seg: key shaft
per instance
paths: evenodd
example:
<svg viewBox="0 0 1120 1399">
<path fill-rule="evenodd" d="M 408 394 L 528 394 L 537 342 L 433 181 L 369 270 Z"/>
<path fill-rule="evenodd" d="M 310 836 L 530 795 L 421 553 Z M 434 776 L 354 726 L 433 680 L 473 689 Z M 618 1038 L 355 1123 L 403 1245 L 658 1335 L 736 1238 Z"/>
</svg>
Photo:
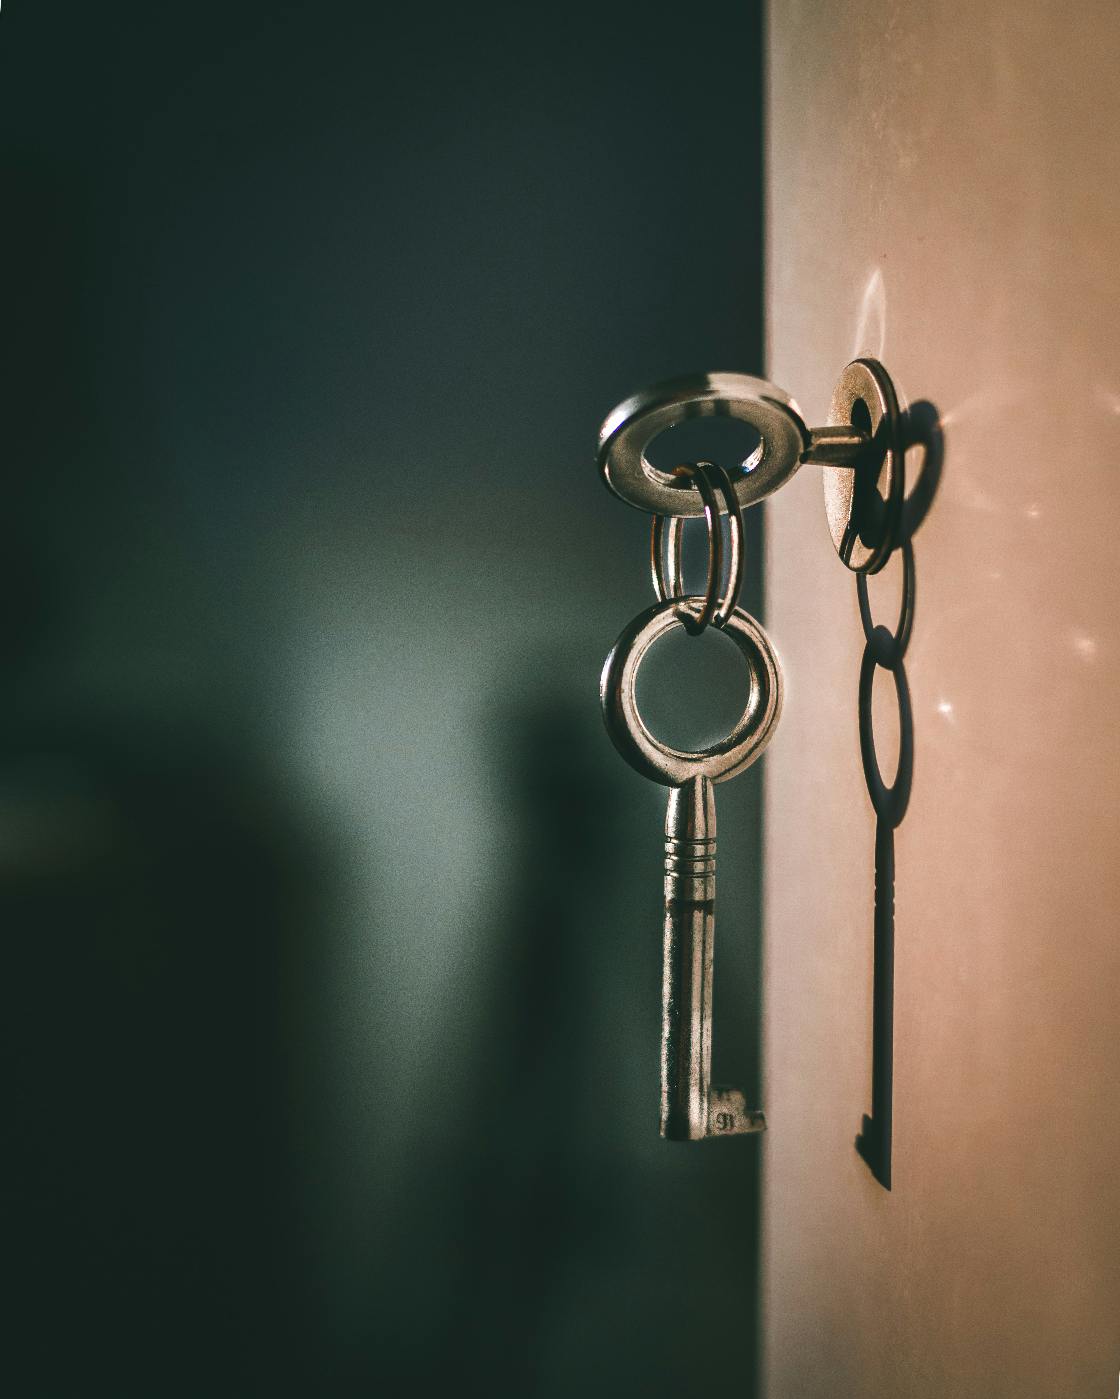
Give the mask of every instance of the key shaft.
<svg viewBox="0 0 1120 1399">
<path fill-rule="evenodd" d="M 763 1113 L 747 1108 L 741 1092 L 714 1088 L 710 1084 L 715 903 L 716 819 L 713 783 L 705 776 L 697 776 L 670 791 L 666 823 L 665 853 L 661 1084 L 661 1135 L 671 1140 L 686 1140 L 764 1130 Z"/>
</svg>

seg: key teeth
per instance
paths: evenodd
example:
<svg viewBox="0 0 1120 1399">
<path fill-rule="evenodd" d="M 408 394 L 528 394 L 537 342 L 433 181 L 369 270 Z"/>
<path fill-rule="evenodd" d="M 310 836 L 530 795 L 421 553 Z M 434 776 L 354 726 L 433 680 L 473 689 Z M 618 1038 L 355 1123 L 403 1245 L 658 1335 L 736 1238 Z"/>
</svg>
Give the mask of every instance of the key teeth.
<svg viewBox="0 0 1120 1399">
<path fill-rule="evenodd" d="M 710 1091 L 707 1136 L 716 1137 L 754 1133 L 767 1130 L 763 1110 L 748 1108 L 743 1094 L 737 1090 L 713 1087 Z"/>
</svg>

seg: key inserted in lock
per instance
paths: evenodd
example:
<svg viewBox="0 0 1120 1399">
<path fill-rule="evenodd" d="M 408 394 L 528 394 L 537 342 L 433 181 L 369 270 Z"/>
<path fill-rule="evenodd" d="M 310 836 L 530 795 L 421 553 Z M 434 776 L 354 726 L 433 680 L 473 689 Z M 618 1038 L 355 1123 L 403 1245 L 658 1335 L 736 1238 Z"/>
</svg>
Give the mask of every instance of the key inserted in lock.
<svg viewBox="0 0 1120 1399">
<path fill-rule="evenodd" d="M 657 469 L 647 451 L 660 434 L 692 420 L 719 417 L 750 425 L 760 436 L 757 449 L 730 472 L 737 501 L 743 509 L 767 497 L 808 463 L 822 467 L 827 520 L 836 550 L 847 567 L 858 573 L 878 571 L 896 545 L 901 516 L 903 448 L 901 410 L 892 380 L 878 360 L 857 358 L 845 367 L 834 392 L 828 425 L 809 428 L 794 400 L 776 385 L 751 376 L 722 372 L 688 376 L 660 383 L 623 401 L 605 419 L 599 431 L 599 469 L 612 492 L 635 507 L 672 518 L 701 514 L 705 506 L 693 479 Z"/>
<path fill-rule="evenodd" d="M 599 693 L 607 729 L 619 752 L 639 773 L 672 789 L 666 818 L 661 1069 L 661 1135 L 684 1141 L 765 1129 L 762 1111 L 749 1109 L 741 1092 L 710 1086 L 716 837 L 714 783 L 735 775 L 762 754 L 781 710 L 782 680 L 777 657 L 762 627 L 735 604 L 742 579 L 742 508 L 766 497 L 808 462 L 824 467 L 827 517 L 838 555 L 853 572 L 871 573 L 883 565 L 897 539 L 903 493 L 901 415 L 891 380 L 877 360 L 856 360 L 847 366 L 835 393 L 829 426 L 809 429 L 790 396 L 763 380 L 738 374 L 708 374 L 670 381 L 625 400 L 604 420 L 599 437 L 599 468 L 613 493 L 654 515 L 650 559 L 658 604 L 632 621 L 618 639 L 603 668 Z M 657 741 L 640 718 L 635 697 L 636 672 L 648 647 L 675 625 L 697 635 L 710 623 L 734 640 L 747 663 L 751 687 L 742 717 L 732 733 L 703 752 L 681 752 Z M 658 436 L 691 420 L 726 417 L 754 428 L 759 446 L 730 470 L 705 459 L 660 470 L 646 451 Z M 701 513 L 707 518 L 710 572 L 706 595 L 684 597 L 679 565 L 683 518 Z M 728 514 L 730 541 L 728 583 L 721 600 L 722 510 Z M 668 530 L 669 567 L 661 556 Z"/>
</svg>

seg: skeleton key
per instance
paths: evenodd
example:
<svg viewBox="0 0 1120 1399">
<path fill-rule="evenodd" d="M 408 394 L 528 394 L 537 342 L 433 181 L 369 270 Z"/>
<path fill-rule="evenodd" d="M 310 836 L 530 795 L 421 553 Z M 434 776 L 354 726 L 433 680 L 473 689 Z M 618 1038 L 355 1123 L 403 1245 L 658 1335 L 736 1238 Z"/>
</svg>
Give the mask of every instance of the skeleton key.
<svg viewBox="0 0 1120 1399">
<path fill-rule="evenodd" d="M 685 752 L 668 747 L 651 735 L 637 708 L 635 690 L 638 667 L 648 648 L 671 628 L 696 621 L 706 602 L 701 597 L 669 598 L 638 616 L 623 632 L 605 662 L 599 694 L 608 731 L 622 756 L 640 773 L 671 789 L 666 822 L 661 1071 L 661 1135 L 672 1140 L 689 1140 L 764 1130 L 763 1112 L 747 1108 L 742 1092 L 710 1086 L 716 826 L 713 784 L 736 775 L 762 754 L 780 715 L 783 682 L 777 657 L 761 625 L 736 606 L 723 625 L 745 658 L 751 685 L 742 717 L 730 735 L 703 752 Z"/>
</svg>

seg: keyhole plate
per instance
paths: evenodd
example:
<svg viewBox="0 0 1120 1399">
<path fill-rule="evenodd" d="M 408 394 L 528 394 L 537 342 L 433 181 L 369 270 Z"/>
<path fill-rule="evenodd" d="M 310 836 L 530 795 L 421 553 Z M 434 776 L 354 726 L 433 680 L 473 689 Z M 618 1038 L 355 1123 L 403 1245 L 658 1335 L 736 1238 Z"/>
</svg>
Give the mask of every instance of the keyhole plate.
<svg viewBox="0 0 1120 1399">
<path fill-rule="evenodd" d="M 831 426 L 854 426 L 869 436 L 871 441 L 854 466 L 823 467 L 825 508 L 830 532 L 841 561 L 854 572 L 871 574 L 882 568 L 898 541 L 904 489 L 904 450 L 900 409 L 893 384 L 884 367 L 874 359 L 859 359 L 847 364 L 834 390 L 829 417 Z"/>
</svg>

